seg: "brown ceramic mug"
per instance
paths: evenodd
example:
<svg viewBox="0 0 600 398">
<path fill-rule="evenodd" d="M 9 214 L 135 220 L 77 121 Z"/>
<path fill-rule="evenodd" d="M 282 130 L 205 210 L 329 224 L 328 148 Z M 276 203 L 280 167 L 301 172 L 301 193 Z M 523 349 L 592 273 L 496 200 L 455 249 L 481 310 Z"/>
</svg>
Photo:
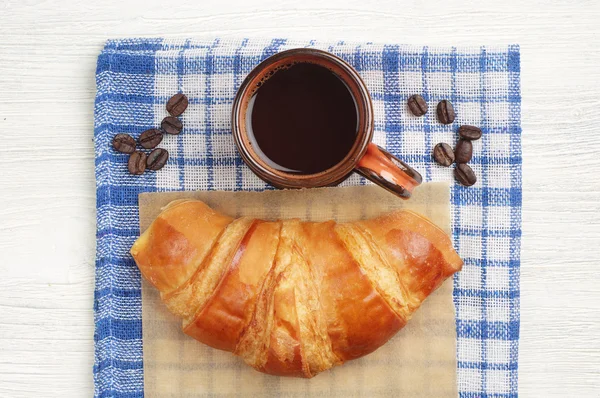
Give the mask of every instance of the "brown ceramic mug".
<svg viewBox="0 0 600 398">
<path fill-rule="evenodd" d="M 342 59 L 332 54 L 316 49 L 301 48 L 281 52 L 266 59 L 250 72 L 239 89 L 232 109 L 232 125 L 234 140 L 243 159 L 253 172 L 265 181 L 279 188 L 307 188 L 337 185 L 348 177 L 353 172 L 357 172 L 380 186 L 402 198 L 406 199 L 410 197 L 413 189 L 423 181 L 421 175 L 405 163 L 372 142 L 374 128 L 372 100 L 366 86 L 356 71 Z M 249 104 L 252 97 L 260 88 L 261 83 L 275 72 L 291 63 L 313 63 L 327 68 L 343 81 L 354 99 L 357 112 L 357 132 L 355 140 L 351 148 L 343 159 L 328 169 L 314 174 L 289 173 L 274 168 L 259 156 L 250 139 L 247 126 L 250 119 Z"/>
</svg>

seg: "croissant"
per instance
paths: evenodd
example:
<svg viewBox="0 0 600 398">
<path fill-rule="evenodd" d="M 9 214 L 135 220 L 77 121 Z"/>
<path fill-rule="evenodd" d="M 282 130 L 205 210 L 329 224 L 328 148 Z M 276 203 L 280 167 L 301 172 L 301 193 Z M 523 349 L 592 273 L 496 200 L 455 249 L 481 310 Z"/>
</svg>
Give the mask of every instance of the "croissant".
<svg viewBox="0 0 600 398">
<path fill-rule="evenodd" d="M 381 346 L 403 327 L 417 308 L 445 279 L 461 269 L 462 261 L 452 247 L 449 237 L 426 218 L 410 211 L 398 211 L 369 220 L 349 223 L 323 222 L 302 222 L 295 219 L 271 222 L 245 217 L 233 219 L 215 211 L 201 201 L 183 200 L 170 203 L 133 245 L 131 252 L 143 276 L 160 291 L 161 297 L 171 312 L 183 319 L 183 332 L 212 347 L 234 353 L 255 369 L 268 374 L 309 378 L 336 365 L 369 354 Z"/>
</svg>

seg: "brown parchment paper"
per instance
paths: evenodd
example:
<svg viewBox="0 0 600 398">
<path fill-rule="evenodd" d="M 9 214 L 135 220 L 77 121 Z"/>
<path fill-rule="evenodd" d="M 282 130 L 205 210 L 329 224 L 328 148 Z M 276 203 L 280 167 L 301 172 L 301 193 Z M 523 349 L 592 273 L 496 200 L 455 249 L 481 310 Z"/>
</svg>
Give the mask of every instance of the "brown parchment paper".
<svg viewBox="0 0 600 398">
<path fill-rule="evenodd" d="M 199 343 L 181 331 L 181 321 L 170 313 L 162 303 L 158 291 L 144 281 L 142 290 L 144 383 L 145 397 L 193 397 L 216 396 L 257 397 L 269 396 L 283 397 L 456 397 L 456 337 L 451 278 L 431 295 L 404 328 L 386 344 L 373 353 L 318 375 L 310 380 L 270 376 L 257 372 L 231 353 L 217 350 Z M 176 199 L 192 198 L 202 200 L 213 208 L 232 216 L 252 216 L 265 219 L 294 218 L 317 221 L 332 219 L 342 222 L 372 217 L 397 208 L 407 208 L 425 215 L 448 233 L 450 225 L 449 202 L 449 185 L 444 183 L 428 183 L 418 187 L 410 200 L 404 201 L 375 186 L 337 187 L 297 191 L 235 192 L 208 191 L 190 192 L 144 193 L 139 196 L 140 228 L 143 232 L 166 204 Z"/>
</svg>

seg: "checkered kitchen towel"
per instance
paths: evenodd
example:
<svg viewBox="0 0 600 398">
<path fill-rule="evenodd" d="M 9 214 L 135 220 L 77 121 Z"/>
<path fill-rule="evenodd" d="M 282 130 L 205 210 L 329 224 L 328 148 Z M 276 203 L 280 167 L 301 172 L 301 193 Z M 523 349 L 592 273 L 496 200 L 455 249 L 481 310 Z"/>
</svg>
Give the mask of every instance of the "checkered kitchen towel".
<svg viewBox="0 0 600 398">
<path fill-rule="evenodd" d="M 442 48 L 312 41 L 233 39 L 188 40 L 127 39 L 108 41 L 98 60 L 95 114 L 95 154 L 97 189 L 97 251 L 95 301 L 95 395 L 99 397 L 143 397 L 142 323 L 140 275 L 128 251 L 138 234 L 137 195 L 145 191 L 188 190 L 255 190 L 270 189 L 245 166 L 236 152 L 230 129 L 230 111 L 235 92 L 245 76 L 263 59 L 282 50 L 298 47 L 315 47 L 334 53 L 352 64 L 365 80 L 373 99 L 375 114 L 375 141 L 419 170 L 427 181 L 453 181 L 452 169 L 436 166 L 431 160 L 431 148 L 438 142 L 455 143 L 459 125 L 468 124 L 482 127 L 484 138 L 474 143 L 473 168 L 478 176 L 478 183 L 469 189 L 455 184 L 452 188 L 453 242 L 465 264 L 462 272 L 455 276 L 454 300 L 456 307 L 458 382 L 461 397 L 512 397 L 517 395 L 521 205 L 520 57 L 518 46 L 466 48 Z M 166 137 L 161 146 L 169 150 L 171 156 L 165 169 L 140 176 L 129 175 L 126 168 L 127 156 L 111 150 L 111 141 L 116 133 L 128 133 L 136 137 L 143 130 L 158 126 L 166 114 L 165 103 L 176 92 L 184 92 L 191 102 L 183 116 L 184 130 L 179 136 Z M 452 125 L 441 125 L 435 118 L 436 103 L 448 98 L 454 105 L 458 117 Z M 420 93 L 429 103 L 430 112 L 420 119 L 411 115 L 406 106 L 407 97 Z M 343 184 L 365 184 L 361 178 L 353 176 Z"/>
</svg>

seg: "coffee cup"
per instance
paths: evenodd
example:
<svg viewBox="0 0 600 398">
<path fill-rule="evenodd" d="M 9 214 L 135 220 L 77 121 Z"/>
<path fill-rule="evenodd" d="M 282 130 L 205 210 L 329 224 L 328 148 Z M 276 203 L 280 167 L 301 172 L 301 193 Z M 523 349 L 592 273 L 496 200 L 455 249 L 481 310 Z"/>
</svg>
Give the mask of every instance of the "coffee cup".
<svg viewBox="0 0 600 398">
<path fill-rule="evenodd" d="M 347 62 L 330 53 L 314 49 L 300 48 L 281 52 L 266 59 L 253 69 L 240 86 L 235 99 L 232 112 L 232 129 L 234 140 L 243 160 L 258 177 L 278 188 L 307 188 L 337 185 L 356 172 L 401 198 L 408 199 L 414 188 L 422 182 L 422 176 L 407 164 L 372 142 L 374 127 L 373 107 L 371 98 L 366 86 L 359 75 Z"/>
</svg>

